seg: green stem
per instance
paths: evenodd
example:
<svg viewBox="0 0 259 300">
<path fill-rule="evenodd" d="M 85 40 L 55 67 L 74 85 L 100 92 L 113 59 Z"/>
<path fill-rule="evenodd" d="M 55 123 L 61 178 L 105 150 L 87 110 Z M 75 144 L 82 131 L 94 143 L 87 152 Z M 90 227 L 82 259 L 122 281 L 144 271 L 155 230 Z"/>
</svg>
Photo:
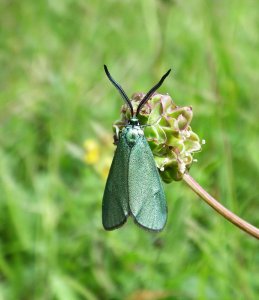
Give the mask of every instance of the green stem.
<svg viewBox="0 0 259 300">
<path fill-rule="evenodd" d="M 208 204 L 215 210 L 229 221 L 231 222 L 242 230 L 249 234 L 257 239 L 259 239 L 259 229 L 242 219 L 226 208 L 215 199 L 200 186 L 187 172 L 185 175 L 184 173 L 183 179 L 188 186 L 202 199 Z"/>
</svg>

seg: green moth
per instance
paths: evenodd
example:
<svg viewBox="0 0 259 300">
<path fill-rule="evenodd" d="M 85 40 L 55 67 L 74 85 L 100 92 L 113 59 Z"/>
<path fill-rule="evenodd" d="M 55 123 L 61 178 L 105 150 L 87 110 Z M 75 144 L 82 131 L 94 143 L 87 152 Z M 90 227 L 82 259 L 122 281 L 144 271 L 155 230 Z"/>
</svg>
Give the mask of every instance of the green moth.
<svg viewBox="0 0 259 300">
<path fill-rule="evenodd" d="M 102 210 L 102 222 L 105 230 L 111 230 L 115 229 L 123 225 L 126 221 L 128 216 L 132 216 L 135 222 L 143 228 L 153 231 L 160 231 L 164 228 L 167 218 L 167 207 L 165 195 L 160 177 L 152 152 L 144 135 L 142 127 L 139 122 L 138 117 L 140 111 L 143 106 L 151 97 L 154 93 L 162 84 L 165 79 L 169 74 L 171 70 L 168 71 L 160 80 L 143 98 L 137 108 L 136 112 L 134 112 L 132 104 L 128 97 L 122 88 L 111 76 L 106 65 L 104 65 L 104 69 L 107 76 L 112 83 L 117 89 L 129 107 L 131 112 L 131 118 L 121 132 L 108 177 L 103 197 Z"/>
</svg>

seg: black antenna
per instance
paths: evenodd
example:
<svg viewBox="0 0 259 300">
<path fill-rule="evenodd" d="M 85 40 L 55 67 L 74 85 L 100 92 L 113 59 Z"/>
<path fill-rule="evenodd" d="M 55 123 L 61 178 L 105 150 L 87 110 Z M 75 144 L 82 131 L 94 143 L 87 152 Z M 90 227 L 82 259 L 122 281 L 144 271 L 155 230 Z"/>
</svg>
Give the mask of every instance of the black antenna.
<svg viewBox="0 0 259 300">
<path fill-rule="evenodd" d="M 131 116 L 133 117 L 134 112 L 133 111 L 133 107 L 128 97 L 125 92 L 122 88 L 111 76 L 106 65 L 104 65 L 104 69 L 107 76 L 112 83 L 120 93 L 123 99 L 125 100 L 129 107 L 131 111 Z"/>
<path fill-rule="evenodd" d="M 158 88 L 162 85 L 163 81 L 164 81 L 171 71 L 171 69 L 169 69 L 162 77 L 158 83 L 153 87 L 150 90 L 141 101 L 137 108 L 136 114 L 136 118 L 137 117 L 140 111 L 143 106 L 151 97 Z"/>
</svg>

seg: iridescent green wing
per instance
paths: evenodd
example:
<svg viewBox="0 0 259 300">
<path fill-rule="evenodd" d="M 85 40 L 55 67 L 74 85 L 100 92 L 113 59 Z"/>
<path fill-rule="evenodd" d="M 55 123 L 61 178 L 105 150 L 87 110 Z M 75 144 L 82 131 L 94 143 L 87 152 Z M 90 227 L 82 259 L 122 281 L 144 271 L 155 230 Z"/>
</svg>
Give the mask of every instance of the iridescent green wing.
<svg viewBox="0 0 259 300">
<path fill-rule="evenodd" d="M 112 230 L 117 228 L 121 226 L 126 222 L 129 210 L 128 207 L 128 165 L 129 161 L 130 149 L 127 143 L 123 134 L 122 134 L 119 140 L 114 156 L 108 177 L 104 193 L 102 207 L 102 219 L 103 225 L 106 230 Z"/>
<path fill-rule="evenodd" d="M 163 229 L 165 225 L 167 217 L 167 208 L 165 196 L 161 180 L 150 148 L 144 136 L 140 136 L 136 143 L 131 150 L 129 162 L 128 182 L 129 190 L 129 202 L 130 210 L 136 223 L 147 229 L 155 231 L 159 231 Z"/>
</svg>

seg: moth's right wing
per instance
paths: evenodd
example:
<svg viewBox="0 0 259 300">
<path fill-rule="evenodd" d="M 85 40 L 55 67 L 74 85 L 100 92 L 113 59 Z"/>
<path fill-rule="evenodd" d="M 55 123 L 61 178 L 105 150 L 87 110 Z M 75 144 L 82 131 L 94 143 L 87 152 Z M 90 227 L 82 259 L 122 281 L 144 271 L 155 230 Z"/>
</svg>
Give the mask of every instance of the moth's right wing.
<svg viewBox="0 0 259 300">
<path fill-rule="evenodd" d="M 108 177 L 104 193 L 102 207 L 102 219 L 103 227 L 107 230 L 112 230 L 117 228 L 123 225 L 126 221 L 129 214 L 128 199 L 129 199 L 128 190 L 128 166 L 130 153 L 130 149 L 127 143 L 123 134 L 121 134 L 114 156 Z"/>
<path fill-rule="evenodd" d="M 137 142 L 131 150 L 129 164 L 129 207 L 135 222 L 146 229 L 154 231 L 161 231 L 165 226 L 167 218 L 167 207 L 164 190 L 156 164 L 151 150 L 145 137 L 141 135 Z"/>
</svg>

